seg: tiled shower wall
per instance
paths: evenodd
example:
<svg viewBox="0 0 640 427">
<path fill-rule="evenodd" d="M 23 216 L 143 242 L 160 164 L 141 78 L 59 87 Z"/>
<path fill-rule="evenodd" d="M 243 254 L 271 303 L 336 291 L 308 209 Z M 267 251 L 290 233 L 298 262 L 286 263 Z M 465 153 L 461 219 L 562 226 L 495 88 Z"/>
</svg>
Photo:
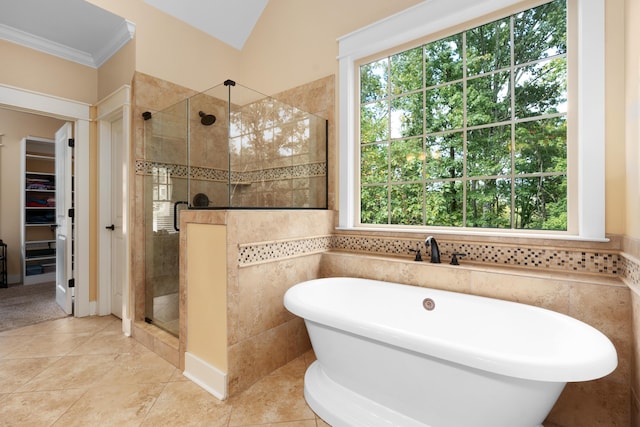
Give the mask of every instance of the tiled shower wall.
<svg viewBox="0 0 640 427">
<path fill-rule="evenodd" d="M 159 264 L 146 260 L 145 243 L 154 242 L 155 236 L 145 234 L 145 224 L 151 220 L 149 210 L 150 196 L 145 194 L 145 180 L 154 166 L 168 167 L 176 177 L 186 178 L 188 174 L 186 166 L 171 162 L 175 152 L 182 150 L 186 142 L 179 127 L 169 126 L 161 131 L 173 137 L 163 143 L 159 152 L 145 146 L 144 120 L 141 113 L 148 111 L 153 114 L 171 107 L 179 114 L 182 110 L 175 106 L 184 99 L 196 96 L 197 92 L 152 76 L 136 72 L 133 80 L 132 155 L 135 165 L 131 178 L 133 185 L 130 204 L 132 208 L 132 247 L 131 296 L 133 311 L 130 315 L 137 322 L 143 321 L 145 317 L 146 278 L 162 276 L 163 271 L 156 271 L 154 266 L 176 266 L 176 262 L 164 260 Z M 194 158 L 199 162 L 207 161 L 206 165 L 197 162 L 191 169 L 193 192 L 206 192 L 213 203 L 219 206 L 227 204 L 228 196 L 226 182 L 228 173 L 221 164 L 215 162 L 220 149 L 207 145 Z M 273 96 L 280 101 L 327 119 L 334 117 L 334 75 L 324 78 Z M 327 179 L 329 183 L 328 198 L 331 208 L 335 183 L 333 169 L 334 161 L 329 160 L 329 171 L 325 162 L 282 168 L 275 168 L 261 173 L 295 176 L 293 183 L 295 187 L 294 195 L 308 195 L 318 202 L 328 196 L 324 192 L 310 195 L 311 181 Z M 192 107 L 215 113 L 218 117 L 218 125 L 224 124 L 225 116 L 210 97 L 199 97 Z M 267 198 L 280 192 L 278 188 L 263 188 L 260 195 L 250 189 L 239 189 L 239 193 L 249 201 L 261 196 Z M 334 156 L 335 132 L 332 119 L 329 124 L 329 156 Z M 204 139 L 204 127 L 195 126 L 197 140 Z M 240 182 L 246 177 L 241 174 L 232 178 Z M 215 129 L 224 129 L 223 125 Z"/>
</svg>

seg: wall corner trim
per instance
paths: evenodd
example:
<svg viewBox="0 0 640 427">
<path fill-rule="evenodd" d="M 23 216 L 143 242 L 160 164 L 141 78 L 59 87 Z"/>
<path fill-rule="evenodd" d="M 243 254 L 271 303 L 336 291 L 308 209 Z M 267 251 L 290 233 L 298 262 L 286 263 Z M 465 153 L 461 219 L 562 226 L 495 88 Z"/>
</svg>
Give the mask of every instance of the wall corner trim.
<svg viewBox="0 0 640 427">
<path fill-rule="evenodd" d="M 223 372 L 191 353 L 185 351 L 185 365 L 184 376 L 188 378 L 211 394 L 218 399 L 224 400 L 228 397 L 227 390 L 227 374 Z"/>
</svg>

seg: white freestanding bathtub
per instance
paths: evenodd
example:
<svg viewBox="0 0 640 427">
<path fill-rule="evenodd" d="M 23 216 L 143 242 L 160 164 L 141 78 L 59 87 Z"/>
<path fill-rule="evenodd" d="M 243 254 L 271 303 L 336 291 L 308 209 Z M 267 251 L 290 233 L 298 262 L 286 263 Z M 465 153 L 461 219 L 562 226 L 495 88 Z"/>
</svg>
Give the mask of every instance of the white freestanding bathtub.
<svg viewBox="0 0 640 427">
<path fill-rule="evenodd" d="M 542 424 L 567 382 L 591 380 L 608 375 L 617 365 L 616 351 L 609 339 L 593 327 L 568 316 L 533 306 L 464 294 L 365 279 L 349 278 L 328 278 L 308 281 L 295 285 L 286 292 L 284 302 L 287 309 L 305 320 L 317 359 L 309 368 L 305 376 L 305 398 L 313 410 L 332 426 L 463 427 L 536 427 Z"/>
</svg>

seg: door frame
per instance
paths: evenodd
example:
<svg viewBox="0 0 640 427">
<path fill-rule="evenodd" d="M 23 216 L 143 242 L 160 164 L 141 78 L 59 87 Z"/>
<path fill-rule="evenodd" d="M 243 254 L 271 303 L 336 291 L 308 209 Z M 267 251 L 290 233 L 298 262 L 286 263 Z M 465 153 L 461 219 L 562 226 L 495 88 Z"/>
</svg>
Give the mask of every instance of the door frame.
<svg viewBox="0 0 640 427">
<path fill-rule="evenodd" d="M 85 103 L 8 85 L 0 84 L 0 105 L 13 110 L 27 112 L 69 121 L 74 123 L 75 149 L 73 171 L 75 179 L 74 198 L 74 205 L 76 214 L 73 239 L 75 247 L 74 274 L 75 279 L 74 300 L 74 317 L 83 317 L 92 314 L 89 300 L 90 276 L 90 203 L 89 199 L 90 189 L 89 169 L 90 133 L 90 105 Z"/>
<path fill-rule="evenodd" d="M 130 135 L 131 111 L 131 89 L 129 85 L 125 85 L 97 103 L 98 142 L 98 218 L 97 222 L 98 248 L 99 253 L 97 278 L 98 282 L 98 315 L 111 315 L 111 268 L 112 264 L 111 249 L 111 231 L 105 229 L 106 225 L 111 224 L 111 152 L 111 123 L 121 119 L 123 131 L 122 140 L 122 160 L 124 168 L 128 173 L 123 176 L 122 195 L 123 240 L 126 252 L 124 256 L 125 261 L 124 270 L 125 283 L 122 284 L 122 328 L 125 335 L 130 336 L 131 332 L 133 315 L 131 311 L 130 296 L 130 269 L 129 265 L 130 253 L 129 182 L 131 139 Z"/>
</svg>

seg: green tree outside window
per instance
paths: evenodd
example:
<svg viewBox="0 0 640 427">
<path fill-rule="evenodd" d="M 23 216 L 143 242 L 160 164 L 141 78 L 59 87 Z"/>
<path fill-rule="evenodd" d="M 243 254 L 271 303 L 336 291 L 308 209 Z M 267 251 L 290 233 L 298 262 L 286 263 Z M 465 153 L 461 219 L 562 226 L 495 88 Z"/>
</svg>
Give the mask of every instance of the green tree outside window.
<svg viewBox="0 0 640 427">
<path fill-rule="evenodd" d="M 567 81 L 566 0 L 556 0 L 551 2 L 360 66 L 360 222 L 364 224 L 422 226 L 473 227 L 510 229 L 567 230 Z"/>
</svg>

